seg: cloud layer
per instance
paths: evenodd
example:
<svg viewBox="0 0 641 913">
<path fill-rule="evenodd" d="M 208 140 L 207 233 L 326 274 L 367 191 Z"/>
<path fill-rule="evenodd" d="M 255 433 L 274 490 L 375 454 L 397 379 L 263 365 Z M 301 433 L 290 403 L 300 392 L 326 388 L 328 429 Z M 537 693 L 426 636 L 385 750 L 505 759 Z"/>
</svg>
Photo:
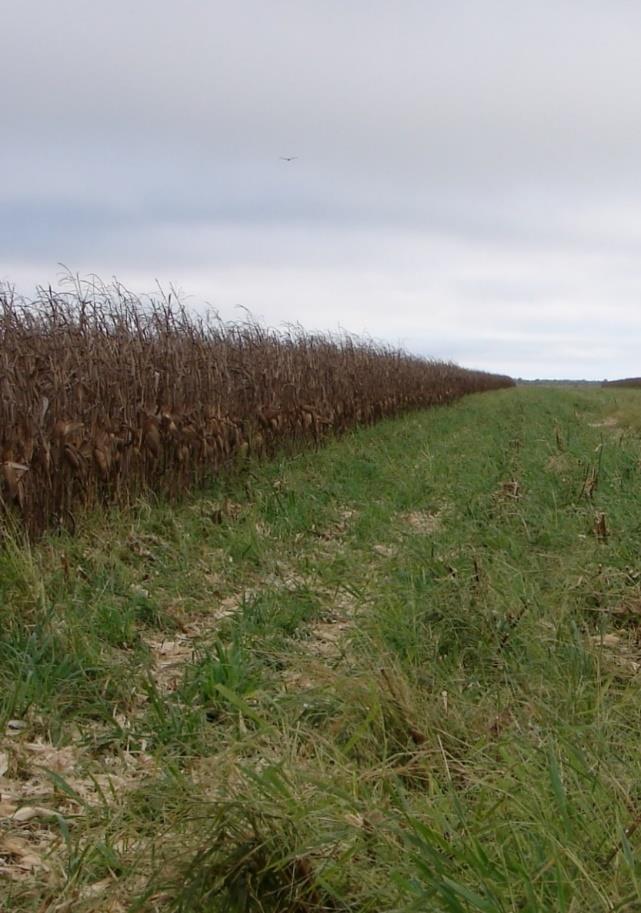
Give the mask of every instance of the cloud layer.
<svg viewBox="0 0 641 913">
<path fill-rule="evenodd" d="M 100 8 L 77 0 L 25 0 L 2 11 L 3 53 L 0 59 L 0 114 L 4 137 L 0 152 L 0 276 L 25 289 L 52 281 L 62 261 L 74 270 L 118 276 L 141 292 L 158 280 L 182 287 L 196 308 L 206 301 L 230 317 L 239 303 L 273 324 L 294 320 L 310 327 L 368 332 L 420 352 L 524 376 L 609 377 L 641 373 L 635 340 L 641 327 L 641 111 L 638 102 L 641 7 L 623 0 L 533 4 L 362 0 L 240 0 L 233 4 L 201 0 L 113 2 Z"/>
</svg>

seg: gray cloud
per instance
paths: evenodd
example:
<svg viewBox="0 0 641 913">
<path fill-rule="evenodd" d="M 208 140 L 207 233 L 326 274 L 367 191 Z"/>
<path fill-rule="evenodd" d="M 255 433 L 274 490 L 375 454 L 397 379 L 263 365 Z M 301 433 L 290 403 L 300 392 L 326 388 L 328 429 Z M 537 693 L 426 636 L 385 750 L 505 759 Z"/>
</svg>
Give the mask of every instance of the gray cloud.
<svg viewBox="0 0 641 913">
<path fill-rule="evenodd" d="M 632 339 L 641 328 L 641 114 L 638 104 L 641 7 L 625 0 L 519 4 L 502 1 L 371 0 L 263 0 L 111 3 L 102 7 L 75 0 L 22 0 L 1 12 L 0 111 L 4 139 L 0 151 L 0 276 L 28 286 L 53 279 L 60 261 L 77 270 L 119 275 L 145 291 L 155 280 L 180 283 L 196 306 L 205 299 L 231 315 L 235 304 L 245 304 L 268 321 L 297 320 L 306 325 L 366 331 L 423 352 L 526 375 L 606 375 L 640 373 Z M 278 158 L 287 153 L 301 157 L 289 165 Z"/>
</svg>

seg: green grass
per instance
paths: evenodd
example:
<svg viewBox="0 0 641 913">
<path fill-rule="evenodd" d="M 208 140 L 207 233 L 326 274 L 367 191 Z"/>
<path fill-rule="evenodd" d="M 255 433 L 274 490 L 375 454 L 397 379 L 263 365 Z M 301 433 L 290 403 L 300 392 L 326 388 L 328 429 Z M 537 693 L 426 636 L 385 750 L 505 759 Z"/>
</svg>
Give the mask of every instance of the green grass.
<svg viewBox="0 0 641 913">
<path fill-rule="evenodd" d="M 6 739 L 12 782 L 28 782 L 29 762 L 19 748 L 34 741 L 75 750 L 75 768 L 41 775 L 51 790 L 37 800 L 63 815 L 45 825 L 2 823 L 0 833 L 35 840 L 47 832 L 50 870 L 8 881 L 7 910 L 39 910 L 54 902 L 76 910 L 273 911 L 442 911 L 446 913 L 641 910 L 641 776 L 638 618 L 641 611 L 640 437 L 641 391 L 517 387 L 354 432 L 316 451 L 255 466 L 176 508 L 158 504 L 87 520 L 77 538 L 50 539 L 30 549 L 15 541 L 0 558 L 0 723 L 22 719 L 28 728 Z M 169 684 L 154 670 L 162 640 L 188 644 Z M 105 772 L 127 770 L 124 784 L 110 786 Z M 595 534 L 595 518 L 604 513 L 607 539 Z"/>
</svg>

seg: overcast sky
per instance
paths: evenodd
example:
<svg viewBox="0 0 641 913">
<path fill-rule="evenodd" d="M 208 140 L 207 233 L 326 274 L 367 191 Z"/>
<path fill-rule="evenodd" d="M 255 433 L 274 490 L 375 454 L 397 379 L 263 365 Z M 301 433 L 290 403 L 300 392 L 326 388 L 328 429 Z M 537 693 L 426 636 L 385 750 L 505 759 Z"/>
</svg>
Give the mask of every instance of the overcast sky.
<svg viewBox="0 0 641 913">
<path fill-rule="evenodd" d="M 524 377 L 610 377 L 641 374 L 641 4 L 632 0 L 504 0 L 111 0 L 100 5 L 81 0 L 0 0 L 0 175 L 0 277 L 26 291 L 57 280 L 61 262 L 74 271 L 118 277 L 140 293 L 173 282 L 196 309 L 206 302 L 231 319 L 241 304 L 271 325 L 294 321 L 312 329 L 345 329 L 402 344 L 411 351 Z"/>
</svg>

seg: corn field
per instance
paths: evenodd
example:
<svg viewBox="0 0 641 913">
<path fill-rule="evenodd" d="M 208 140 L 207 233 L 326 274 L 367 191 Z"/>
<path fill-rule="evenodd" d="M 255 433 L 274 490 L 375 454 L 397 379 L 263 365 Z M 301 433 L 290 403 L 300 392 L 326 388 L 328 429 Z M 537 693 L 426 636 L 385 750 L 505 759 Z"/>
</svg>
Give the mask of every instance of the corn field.
<svg viewBox="0 0 641 913">
<path fill-rule="evenodd" d="M 0 436 L 2 471 L 0 514 L 4 523 L 17 520 L 32 535 L 50 528 L 73 529 L 78 511 L 127 502 L 148 490 L 172 497 L 249 458 L 266 456 L 284 444 L 316 444 L 326 435 L 401 412 L 449 402 L 465 394 L 512 385 L 508 377 L 466 370 L 452 364 L 420 359 L 380 345 L 343 336 L 311 335 L 296 327 L 283 332 L 265 329 L 251 320 L 224 324 L 216 316 L 194 317 L 171 294 L 139 299 L 118 283 L 76 281 L 59 291 L 41 288 L 27 301 L 8 287 L 0 288 Z"/>
</svg>

